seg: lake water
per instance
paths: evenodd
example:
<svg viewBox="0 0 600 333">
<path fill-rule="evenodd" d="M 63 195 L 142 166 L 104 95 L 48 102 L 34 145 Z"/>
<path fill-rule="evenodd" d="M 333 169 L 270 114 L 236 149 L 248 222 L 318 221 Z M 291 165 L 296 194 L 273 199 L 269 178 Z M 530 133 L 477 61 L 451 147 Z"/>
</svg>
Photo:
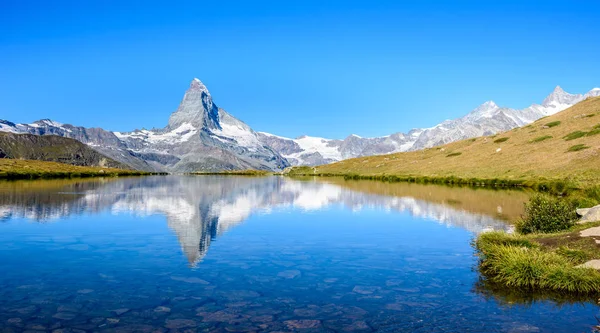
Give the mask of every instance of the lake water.
<svg viewBox="0 0 600 333">
<path fill-rule="evenodd" d="M 528 194 L 521 191 L 502 191 L 332 179 L 295 180 L 281 177 L 160 176 L 135 178 L 83 180 L 0 182 L 0 332 L 197 332 L 593 332 L 600 310 L 591 302 L 556 302 L 549 298 L 492 290 L 481 283 L 471 241 L 481 230 L 498 229 L 511 230 L 508 221 L 520 215 Z"/>
</svg>

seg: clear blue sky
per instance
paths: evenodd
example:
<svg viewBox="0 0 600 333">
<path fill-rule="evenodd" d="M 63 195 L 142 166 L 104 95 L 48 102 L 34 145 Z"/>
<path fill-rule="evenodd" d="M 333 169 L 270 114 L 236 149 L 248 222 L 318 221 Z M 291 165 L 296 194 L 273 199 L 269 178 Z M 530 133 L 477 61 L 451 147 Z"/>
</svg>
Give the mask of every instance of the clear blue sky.
<svg viewBox="0 0 600 333">
<path fill-rule="evenodd" d="M 45 118 L 78 125 L 123 131 L 164 126 L 170 113 L 175 110 L 192 78 L 198 77 L 207 85 L 216 103 L 257 130 L 293 137 L 304 134 L 340 139 L 354 132 L 362 136 L 376 136 L 434 125 L 442 120 L 461 116 L 488 99 L 501 105 L 520 108 L 541 100 L 558 84 L 567 91 L 581 93 L 600 85 L 600 1 L 312 1 L 45 1 L 5 0 L 0 2 L 0 118 L 23 123 Z"/>
</svg>

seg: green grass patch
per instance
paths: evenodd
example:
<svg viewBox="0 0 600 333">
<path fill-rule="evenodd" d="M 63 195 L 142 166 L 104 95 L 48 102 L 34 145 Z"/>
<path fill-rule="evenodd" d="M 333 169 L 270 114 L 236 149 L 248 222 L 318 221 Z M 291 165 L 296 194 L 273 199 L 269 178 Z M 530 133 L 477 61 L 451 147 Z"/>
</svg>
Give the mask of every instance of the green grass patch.
<svg viewBox="0 0 600 333">
<path fill-rule="evenodd" d="M 507 137 L 502 137 L 504 138 L 499 138 L 495 140 L 494 139 L 494 143 L 500 143 L 505 142 L 510 139 Z"/>
<path fill-rule="evenodd" d="M 555 121 L 553 122 L 547 123 L 544 125 L 550 128 L 555 127 L 561 124 L 561 121 Z"/>
<path fill-rule="evenodd" d="M 447 157 L 451 157 L 458 156 L 462 154 L 462 152 L 455 152 L 451 153 L 445 156 Z"/>
<path fill-rule="evenodd" d="M 533 139 L 533 140 L 530 141 L 530 143 L 535 143 L 543 141 L 549 139 L 553 138 L 553 136 L 547 135 L 543 136 L 541 136 Z"/>
<path fill-rule="evenodd" d="M 591 147 L 584 145 L 586 144 L 579 144 L 572 146 L 567 149 L 568 152 L 574 152 L 579 151 L 590 148 Z"/>
<path fill-rule="evenodd" d="M 586 136 L 592 136 L 600 134 L 600 128 L 596 128 L 592 130 L 591 131 L 586 133 Z"/>
<path fill-rule="evenodd" d="M 567 292 L 577 294 L 597 294 L 600 290 L 600 272 L 592 269 L 574 267 L 574 262 L 580 262 L 586 255 L 583 251 L 566 247 L 554 248 L 544 247 L 529 237 L 520 235 L 512 235 L 501 232 L 491 232 L 480 235 L 474 244 L 478 252 L 480 259 L 479 269 L 486 279 L 492 282 L 508 288 L 514 288 L 528 290 L 548 290 L 560 292 Z"/>
<path fill-rule="evenodd" d="M 586 132 L 580 131 L 577 131 L 570 133 L 563 137 L 564 140 L 568 141 L 576 139 L 583 137 L 588 133 Z"/>
</svg>

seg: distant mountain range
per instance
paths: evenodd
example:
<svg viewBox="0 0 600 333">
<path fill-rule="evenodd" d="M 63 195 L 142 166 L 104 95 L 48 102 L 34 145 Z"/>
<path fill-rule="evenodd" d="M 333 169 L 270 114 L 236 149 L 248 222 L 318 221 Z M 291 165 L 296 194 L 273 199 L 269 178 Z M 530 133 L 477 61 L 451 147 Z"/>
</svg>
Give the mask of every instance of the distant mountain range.
<svg viewBox="0 0 600 333">
<path fill-rule="evenodd" d="M 161 129 L 137 130 L 130 132 L 113 132 L 98 128 L 86 128 L 60 123 L 47 119 L 37 121 L 30 124 L 17 124 L 0 119 L 0 131 L 41 135 L 54 135 L 76 139 L 109 158 L 136 170 L 179 172 L 235 170 L 239 169 L 280 170 L 291 165 L 319 165 L 350 158 L 417 150 L 468 138 L 493 134 L 528 124 L 540 118 L 563 110 L 589 97 L 600 96 L 600 88 L 595 88 L 585 94 L 570 94 L 558 87 L 540 104 L 534 104 L 522 110 L 501 107 L 489 100 L 461 118 L 445 121 L 431 128 L 414 129 L 406 133 L 396 133 L 383 137 L 367 138 L 351 135 L 342 140 L 303 136 L 295 139 L 287 138 L 264 132 L 257 132 L 216 105 L 205 85 L 198 79 L 193 79 L 177 110 L 171 114 L 167 126 Z"/>
<path fill-rule="evenodd" d="M 284 157 L 293 165 L 320 165 L 351 158 L 418 150 L 469 138 L 495 134 L 531 123 L 540 118 L 557 113 L 589 97 L 600 96 L 600 88 L 595 88 L 585 94 L 570 94 L 557 86 L 551 94 L 547 96 L 541 104 L 534 104 L 521 110 L 497 106 L 493 101 L 485 102 L 462 118 L 451 120 L 447 120 L 431 128 L 414 129 L 406 133 L 395 133 L 387 136 L 370 138 L 363 138 L 356 135 L 351 135 L 342 140 L 329 139 L 305 136 L 293 139 L 277 136 L 269 133 L 259 132 L 262 141 L 272 147 Z"/>
</svg>

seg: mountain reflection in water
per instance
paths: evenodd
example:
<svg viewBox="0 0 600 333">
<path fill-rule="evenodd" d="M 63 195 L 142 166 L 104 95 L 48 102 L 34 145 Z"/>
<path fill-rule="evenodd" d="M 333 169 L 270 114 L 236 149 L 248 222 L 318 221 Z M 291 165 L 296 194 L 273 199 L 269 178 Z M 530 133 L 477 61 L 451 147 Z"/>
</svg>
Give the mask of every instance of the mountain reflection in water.
<svg viewBox="0 0 600 333">
<path fill-rule="evenodd" d="M 0 220 L 20 217 L 42 222 L 46 222 L 76 214 L 93 214 L 109 210 L 114 214 L 129 213 L 141 216 L 160 214 L 166 216 L 168 225 L 176 234 L 189 263 L 194 266 L 205 256 L 212 240 L 247 219 L 251 214 L 259 212 L 267 214 L 274 209 L 289 207 L 308 211 L 324 209 L 332 205 L 341 205 L 355 211 L 370 207 L 406 213 L 453 227 L 463 228 L 471 232 L 478 233 L 485 229 L 508 230 L 510 226 L 507 221 L 519 216 L 528 193 L 516 191 L 496 191 L 398 183 L 394 184 L 364 181 L 346 181 L 339 179 L 296 180 L 282 177 L 181 176 L 132 178 L 83 180 L 65 180 L 5 182 L 0 183 Z"/>
</svg>

